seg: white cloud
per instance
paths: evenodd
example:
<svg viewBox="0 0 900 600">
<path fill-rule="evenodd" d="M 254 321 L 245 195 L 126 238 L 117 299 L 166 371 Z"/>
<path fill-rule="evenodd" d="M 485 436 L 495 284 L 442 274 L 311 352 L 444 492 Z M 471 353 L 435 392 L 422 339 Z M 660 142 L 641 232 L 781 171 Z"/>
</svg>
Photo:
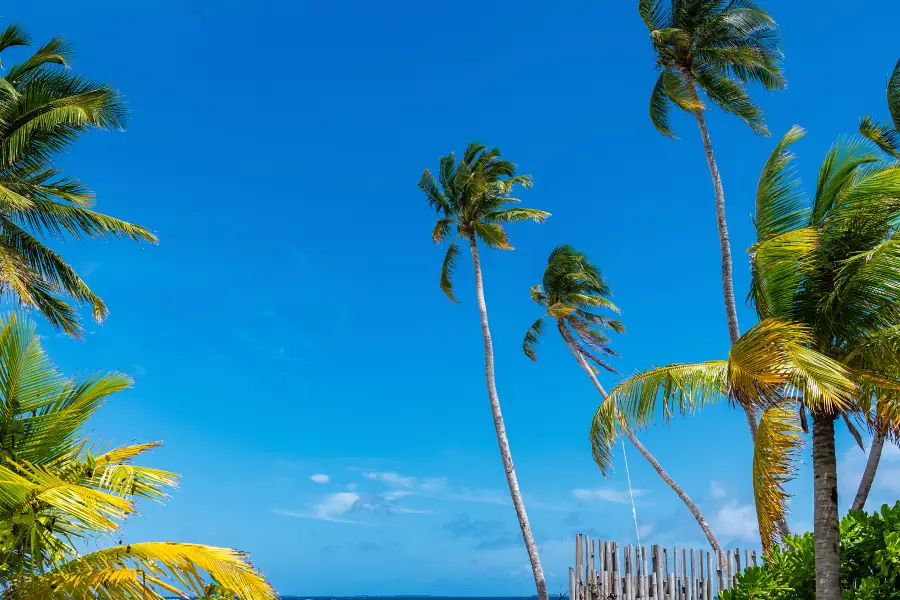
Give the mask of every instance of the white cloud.
<svg viewBox="0 0 900 600">
<path fill-rule="evenodd" d="M 607 489 L 574 489 L 572 492 L 573 496 L 578 500 L 587 502 L 600 500 L 605 501 L 624 504 L 631 504 L 631 496 L 627 490 L 622 491 Z M 634 497 L 644 496 L 648 491 L 641 489 L 633 489 Z"/>
<path fill-rule="evenodd" d="M 329 475 L 325 474 L 312 474 L 309 479 L 316 483 L 323 484 L 329 483 L 330 479 Z"/>
<path fill-rule="evenodd" d="M 409 476 L 402 476 L 395 472 L 378 472 L 368 471 L 363 473 L 364 477 L 369 480 L 382 482 L 390 486 L 411 489 L 417 487 L 417 481 L 415 477 Z"/>
<path fill-rule="evenodd" d="M 345 518 L 345 515 L 352 511 L 360 500 L 359 494 L 348 492 L 342 492 L 327 496 L 322 502 L 314 506 L 312 511 L 303 513 L 279 510 L 275 512 L 284 516 L 327 521 L 336 523 L 363 524 L 363 523 Z"/>
<path fill-rule="evenodd" d="M 759 537 L 756 512 L 753 505 L 745 504 L 739 504 L 735 499 L 718 509 L 714 520 L 716 524 L 712 529 L 725 538 L 740 539 L 751 541 L 757 541 Z"/>
<path fill-rule="evenodd" d="M 728 497 L 728 492 L 722 483 L 715 480 L 712 480 L 710 486 L 710 492 L 713 498 L 718 499 L 722 499 Z"/>
<path fill-rule="evenodd" d="M 406 490 L 397 490 L 395 491 L 389 492 L 382 494 L 383 498 L 388 501 L 394 501 L 414 494 L 410 491 Z"/>
</svg>

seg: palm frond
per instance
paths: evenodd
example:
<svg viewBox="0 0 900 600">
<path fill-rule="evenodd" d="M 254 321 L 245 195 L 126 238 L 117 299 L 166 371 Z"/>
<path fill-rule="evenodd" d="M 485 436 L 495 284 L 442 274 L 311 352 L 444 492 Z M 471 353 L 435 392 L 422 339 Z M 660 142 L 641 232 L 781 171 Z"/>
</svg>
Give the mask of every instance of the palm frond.
<svg viewBox="0 0 900 600">
<path fill-rule="evenodd" d="M 661 78 L 667 97 L 678 107 L 687 112 L 705 109 L 705 106 L 690 91 L 682 75 L 671 70 L 667 70 L 662 73 Z"/>
<path fill-rule="evenodd" d="M 900 130 L 900 61 L 899 59 L 893 71 L 887 87 L 887 99 L 889 112 L 893 121 L 895 129 Z"/>
<path fill-rule="evenodd" d="M 881 149 L 895 158 L 900 159 L 900 132 L 894 127 L 890 125 L 874 121 L 870 116 L 866 116 L 861 121 L 859 127 L 859 133 L 880 147 Z"/>
<path fill-rule="evenodd" d="M 765 554 L 770 554 L 777 539 L 778 531 L 777 524 L 786 518 L 788 494 L 784 487 L 796 475 L 796 466 L 802 445 L 801 430 L 797 422 L 797 412 L 792 407 L 780 405 L 766 409 L 762 414 L 757 433 L 753 459 L 753 485 L 759 528 Z"/>
<path fill-rule="evenodd" d="M 658 30 L 669 26 L 671 17 L 661 0 L 639 0 L 638 7 L 640 16 L 650 32 Z"/>
<path fill-rule="evenodd" d="M 24 28 L 18 24 L 9 24 L 0 35 L 0 53 L 11 47 L 22 46 L 26 46 L 30 44 L 30 38 Z"/>
<path fill-rule="evenodd" d="M 850 185 L 854 184 L 858 169 L 864 165 L 878 162 L 880 158 L 867 143 L 862 140 L 842 138 L 830 149 L 820 169 L 812 214 L 812 222 L 816 224 L 822 224 L 826 217 L 840 200 L 843 193 Z"/>
<path fill-rule="evenodd" d="M 658 131 L 665 136 L 673 139 L 677 138 L 670 126 L 669 111 L 671 101 L 666 91 L 664 81 L 665 71 L 659 77 L 653 89 L 651 96 L 649 110 L 651 121 Z"/>
<path fill-rule="evenodd" d="M 794 154 L 788 148 L 805 135 L 805 130 L 795 125 L 779 142 L 769 157 L 762 171 L 757 189 L 755 222 L 758 242 L 796 230 L 804 225 L 808 217 L 807 199 L 803 193 L 800 182 L 793 167 Z"/>
<path fill-rule="evenodd" d="M 819 243 L 819 231 L 812 227 L 805 227 L 772 237 L 753 245 L 749 250 L 751 260 L 752 278 L 749 299 L 755 306 L 760 317 L 764 319 L 775 317 L 790 320 L 794 318 L 795 307 L 804 280 L 812 266 L 815 251 Z"/>
<path fill-rule="evenodd" d="M 769 135 L 762 110 L 755 104 L 742 86 L 725 75 L 718 73 L 713 69 L 705 65 L 700 64 L 695 67 L 692 74 L 698 85 L 716 105 L 726 112 L 732 113 L 745 121 L 756 134 Z"/>
<path fill-rule="evenodd" d="M 616 404 L 617 412 L 631 429 L 646 428 L 654 421 L 656 412 L 660 409 L 664 421 L 668 421 L 676 414 L 686 414 L 728 396 L 728 361 L 721 360 L 690 364 L 678 364 L 650 370 L 633 376 L 616 386 L 609 393 L 607 401 Z M 658 399 L 662 391 L 662 402 Z"/>
<path fill-rule="evenodd" d="M 14 65 L 9 69 L 5 76 L 8 81 L 18 84 L 24 78 L 47 65 L 57 65 L 66 67 L 73 56 L 74 52 L 72 45 L 62 38 L 55 37 L 36 50 L 34 54 L 24 61 Z"/>
<path fill-rule="evenodd" d="M 533 361 L 537 361 L 536 352 L 536 346 L 540 337 L 544 332 L 544 326 L 543 322 L 544 316 L 542 316 L 533 323 L 526 333 L 523 342 L 523 352 Z"/>
<path fill-rule="evenodd" d="M 473 224 L 473 230 L 476 237 L 488 247 L 504 250 L 513 250 L 514 248 L 509 243 L 507 235 L 501 225 L 493 223 L 488 223 L 479 221 Z"/>
<path fill-rule="evenodd" d="M 142 592 L 142 587 L 136 587 L 141 581 L 134 573 L 145 573 L 152 582 L 167 582 L 166 591 L 186 589 L 202 596 L 203 573 L 207 573 L 226 588 L 233 591 L 243 600 L 275 600 L 278 596 L 262 576 L 249 562 L 245 554 L 229 549 L 202 545 L 164 542 L 146 542 L 119 546 L 85 554 L 46 574 L 35 578 L 22 588 L 23 597 L 45 597 L 51 593 L 55 596 L 74 598 L 94 597 L 110 584 L 125 591 Z M 127 570 L 121 575 L 116 575 L 123 569 Z M 136 599 L 142 596 L 129 596 Z"/>
<path fill-rule="evenodd" d="M 495 211 L 490 211 L 485 214 L 484 219 L 487 223 L 500 224 L 530 220 L 536 223 L 542 223 L 551 216 L 548 212 L 535 209 L 523 208 L 512 208 Z"/>
<path fill-rule="evenodd" d="M 458 256 L 460 251 L 458 245 L 453 241 L 449 246 L 442 265 L 440 281 L 440 287 L 448 297 L 454 302 L 458 303 L 453 294 L 452 287 L 452 278 Z"/>
</svg>

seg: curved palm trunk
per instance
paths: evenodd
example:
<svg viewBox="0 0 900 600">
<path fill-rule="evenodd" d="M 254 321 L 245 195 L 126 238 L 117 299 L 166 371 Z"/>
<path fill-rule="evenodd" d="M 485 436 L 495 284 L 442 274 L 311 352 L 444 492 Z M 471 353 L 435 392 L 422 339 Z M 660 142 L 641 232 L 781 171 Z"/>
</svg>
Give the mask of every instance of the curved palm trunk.
<svg viewBox="0 0 900 600">
<path fill-rule="evenodd" d="M 716 216 L 721 254 L 721 274 L 724 300 L 729 334 L 731 345 L 736 344 L 740 337 L 740 332 L 737 315 L 733 283 L 733 264 L 725 211 L 724 192 L 720 175 L 702 109 L 694 109 L 693 113 L 697 121 L 704 147 L 707 162 L 711 175 L 714 187 Z M 755 413 L 752 409 L 744 407 L 745 413 L 754 443 L 755 442 L 758 425 Z M 696 104 L 700 103 L 693 79 L 689 75 L 685 75 L 688 90 L 692 99 Z"/>
<path fill-rule="evenodd" d="M 873 438 L 864 472 L 862 476 L 858 490 L 852 506 L 852 510 L 863 510 L 874 480 L 882 452 L 884 443 L 884 438 L 881 434 L 876 432 Z"/>
<path fill-rule="evenodd" d="M 670 477 L 660 464 L 625 424 L 620 422 L 621 429 L 626 436 L 652 466 L 663 480 L 676 494 L 686 506 L 700 526 L 712 547 L 720 558 L 724 558 L 724 551 L 708 523 L 695 504 L 678 484 Z M 559 328 L 569 348 L 573 353 L 581 366 L 588 375 L 597 390 L 605 402 L 607 393 L 582 354 L 577 348 L 571 334 L 563 325 Z"/>
<path fill-rule="evenodd" d="M 839 542 L 840 538 L 838 510 L 837 470 L 836 463 L 834 418 L 827 414 L 814 414 L 813 419 L 814 512 L 815 565 L 816 569 L 816 600 L 841 600 L 842 596 L 840 584 L 840 559 Z"/>
<path fill-rule="evenodd" d="M 545 580 L 536 545 L 530 526 L 515 471 L 495 383 L 493 349 L 484 294 L 481 268 L 475 236 L 470 234 L 469 239 L 475 275 L 476 291 L 484 342 L 485 358 L 485 373 L 489 399 L 501 456 L 510 492 L 530 561 L 537 590 L 538 600 L 548 600 Z"/>
</svg>

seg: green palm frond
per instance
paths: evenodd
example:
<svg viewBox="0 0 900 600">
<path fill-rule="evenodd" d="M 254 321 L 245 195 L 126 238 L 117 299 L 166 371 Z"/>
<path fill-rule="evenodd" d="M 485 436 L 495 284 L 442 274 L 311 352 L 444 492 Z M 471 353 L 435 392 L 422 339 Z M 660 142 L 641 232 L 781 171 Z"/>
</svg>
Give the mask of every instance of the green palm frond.
<svg viewBox="0 0 900 600">
<path fill-rule="evenodd" d="M 815 251 L 819 246 L 819 233 L 815 228 L 805 227 L 793 231 L 789 231 L 757 243 L 749 249 L 752 276 L 749 298 L 761 318 L 769 318 L 794 319 L 798 292 L 802 289 L 803 282 L 812 266 Z"/>
<path fill-rule="evenodd" d="M 501 226 L 495 223 L 488 223 L 479 221 L 473 224 L 473 228 L 476 238 L 490 248 L 494 248 L 504 250 L 513 250 L 514 248 L 510 246 L 505 232 Z"/>
<path fill-rule="evenodd" d="M 544 332 L 543 316 L 534 322 L 525 335 L 523 343 L 523 350 L 528 357 L 533 361 L 537 361 L 536 352 L 536 346 L 540 337 Z"/>
<path fill-rule="evenodd" d="M 692 95 L 688 86 L 685 81 L 683 76 L 671 70 L 667 70 L 662 73 L 661 78 L 666 95 L 676 106 L 687 112 L 706 109 L 704 105 Z"/>
<path fill-rule="evenodd" d="M 667 421 L 677 414 L 684 415 L 729 396 L 728 375 L 729 361 L 719 360 L 692 364 L 678 364 L 654 369 L 632 376 L 610 390 L 607 401 L 617 405 L 616 412 L 622 417 L 631 429 L 646 428 L 654 422 L 656 413 L 661 410 L 663 420 Z"/>
<path fill-rule="evenodd" d="M 851 186 L 859 186 L 858 169 L 867 164 L 879 162 L 880 156 L 863 140 L 842 138 L 830 149 L 820 169 L 815 198 L 812 213 L 812 223 L 821 225 L 832 210 L 838 203 L 846 189 Z"/>
<path fill-rule="evenodd" d="M 745 89 L 737 82 L 725 75 L 706 65 L 701 64 L 694 67 L 692 74 L 698 85 L 707 95 L 711 101 L 720 107 L 723 111 L 733 114 L 746 122 L 755 133 L 765 135 L 769 133 L 765 123 L 763 112 L 752 100 Z"/>
<path fill-rule="evenodd" d="M 26 31 L 21 25 L 15 24 L 9 24 L 0 35 L 0 53 L 11 47 L 22 46 L 26 46 L 30 44 L 30 38 Z"/>
<path fill-rule="evenodd" d="M 651 121 L 658 131 L 665 136 L 674 139 L 678 139 L 671 128 L 669 114 L 671 102 L 665 87 L 664 80 L 666 74 L 664 71 L 659 77 L 652 91 L 649 109 Z"/>
<path fill-rule="evenodd" d="M 536 223 L 542 223 L 551 215 L 547 212 L 535 209 L 521 208 L 514 208 L 488 212 L 485 216 L 486 222 L 499 224 L 530 220 Z"/>
<path fill-rule="evenodd" d="M 789 496 L 784 487 L 796 475 L 796 467 L 802 445 L 801 429 L 798 423 L 797 411 L 786 405 L 778 405 L 764 411 L 758 427 L 753 459 L 753 481 L 755 501 L 760 532 L 764 551 L 767 556 L 771 553 L 778 536 L 778 524 L 787 517 L 787 501 Z"/>
<path fill-rule="evenodd" d="M 451 242 L 447 250 L 442 267 L 440 281 L 440 286 L 449 299 L 458 303 L 453 294 L 452 285 L 452 278 L 458 256 L 460 251 L 459 247 L 455 242 Z"/>
<path fill-rule="evenodd" d="M 760 176 L 756 197 L 756 213 L 754 221 L 757 233 L 757 240 L 761 242 L 803 227 L 808 219 L 808 203 L 793 167 L 794 155 L 789 149 L 791 145 L 803 137 L 806 131 L 795 125 L 778 143 L 768 159 Z"/>
<path fill-rule="evenodd" d="M 889 112 L 893 121 L 895 129 L 900 130 L 900 61 L 899 59 L 893 71 L 887 87 L 887 100 Z"/>
<path fill-rule="evenodd" d="M 870 116 L 866 116 L 860 121 L 859 130 L 860 134 L 874 143 L 887 153 L 895 158 L 900 159 L 900 132 L 893 126 L 875 121 Z"/>
<path fill-rule="evenodd" d="M 661 0 L 639 0 L 638 6 L 640 16 L 650 32 L 664 28 L 669 25 L 671 16 L 663 5 Z"/>
</svg>

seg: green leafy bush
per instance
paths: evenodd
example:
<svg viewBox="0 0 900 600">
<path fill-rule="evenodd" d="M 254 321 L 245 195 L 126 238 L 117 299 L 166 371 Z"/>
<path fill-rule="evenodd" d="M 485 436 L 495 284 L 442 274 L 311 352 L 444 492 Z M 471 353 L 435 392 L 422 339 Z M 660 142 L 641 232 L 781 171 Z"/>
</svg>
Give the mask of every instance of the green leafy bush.
<svg viewBox="0 0 900 600">
<path fill-rule="evenodd" d="M 870 515 L 860 511 L 851 511 L 841 522 L 841 577 L 844 600 L 885 600 L 900 599 L 900 500 L 892 507 L 886 505 Z M 721 592 L 721 600 L 815 600 L 815 577 L 814 538 L 810 532 L 800 536 L 786 536 L 785 547 L 776 547 L 771 556 L 765 559 L 762 566 L 749 568 L 738 576 L 738 583 L 733 589 Z"/>
</svg>

